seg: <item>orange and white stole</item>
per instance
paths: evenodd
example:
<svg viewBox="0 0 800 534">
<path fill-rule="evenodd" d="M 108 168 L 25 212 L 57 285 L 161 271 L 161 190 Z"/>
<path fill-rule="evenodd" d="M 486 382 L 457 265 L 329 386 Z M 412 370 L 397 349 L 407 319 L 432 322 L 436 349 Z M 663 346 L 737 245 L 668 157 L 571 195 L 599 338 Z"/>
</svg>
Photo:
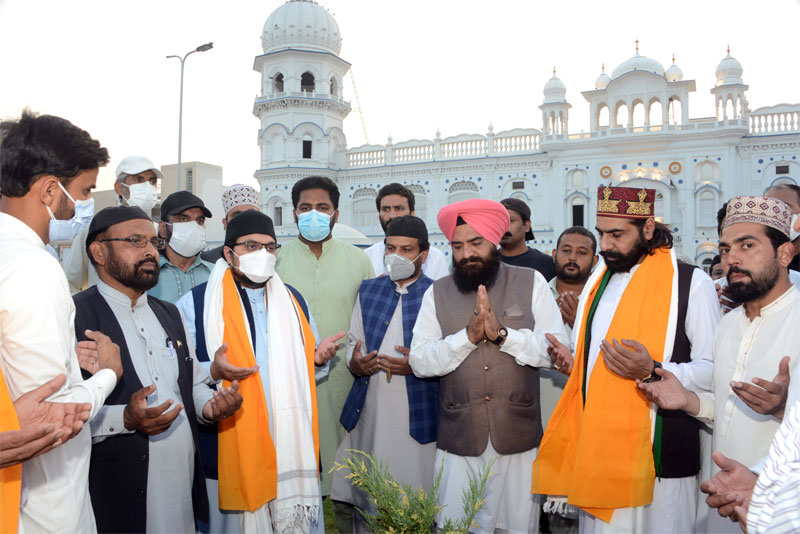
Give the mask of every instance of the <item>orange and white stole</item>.
<svg viewBox="0 0 800 534">
<path fill-rule="evenodd" d="M 239 390 L 243 397 L 242 407 L 232 416 L 219 423 L 219 504 L 221 509 L 254 512 L 273 500 L 272 519 L 279 532 L 317 518 L 319 499 L 318 464 L 319 444 L 314 362 L 315 340 L 308 322 L 295 299 L 276 274 L 267 284 L 269 369 L 274 438 L 270 433 L 270 421 L 260 373 L 256 372 L 240 382 Z M 223 343 L 228 343 L 227 356 L 230 364 L 241 367 L 252 367 L 256 365 L 254 350 L 238 289 L 224 260 L 220 260 L 211 275 L 206 293 L 204 320 L 208 350 L 215 351 Z M 223 381 L 224 387 L 229 387 L 231 382 Z"/>
<path fill-rule="evenodd" d="M 4 533 L 11 532 L 17 532 L 18 526 L 20 502 L 22 471 L 22 463 L 0 469 L 0 532 Z M 0 370 L 0 432 L 19 430 L 20 428 L 16 412 L 4 378 Z"/>
<path fill-rule="evenodd" d="M 582 391 L 587 354 L 586 335 L 591 327 L 587 320 L 605 272 L 603 267 L 592 276 L 590 289 L 583 294 L 582 308 L 579 312 L 580 324 L 576 325 L 577 343 L 573 370 L 548 425 L 533 467 L 532 493 L 567 496 L 568 502 L 607 522 L 617 508 L 641 506 L 651 503 L 655 476 L 651 438 L 653 429 L 650 404 L 632 380 L 623 378 L 610 371 L 603 361 L 601 352 L 587 381 L 585 404 Z M 674 258 L 669 249 L 657 249 L 642 262 L 632 276 L 619 302 L 605 339 L 634 339 L 646 346 L 653 360 L 664 361 L 664 354 L 671 354 L 676 319 L 677 271 Z M 592 344 L 601 342 L 592 338 Z"/>
</svg>

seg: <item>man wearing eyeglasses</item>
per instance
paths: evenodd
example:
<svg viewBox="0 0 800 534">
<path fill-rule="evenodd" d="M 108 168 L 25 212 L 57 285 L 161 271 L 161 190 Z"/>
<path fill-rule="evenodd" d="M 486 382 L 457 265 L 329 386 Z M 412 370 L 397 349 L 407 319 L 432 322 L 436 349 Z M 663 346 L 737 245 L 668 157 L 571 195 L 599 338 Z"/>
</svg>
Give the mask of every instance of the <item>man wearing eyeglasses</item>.
<svg viewBox="0 0 800 534">
<path fill-rule="evenodd" d="M 217 262 L 207 283 L 197 287 L 177 302 L 200 361 L 210 361 L 209 355 L 214 354 L 214 361 L 209 363 L 212 376 L 226 384 L 233 380 L 241 380 L 244 408 L 241 415 L 219 425 L 219 443 L 215 434 L 202 444 L 210 501 L 210 525 L 199 525 L 201 532 L 265 531 L 264 525 L 274 522 L 272 530 L 286 531 L 283 521 L 302 526 L 298 531 L 323 532 L 318 474 L 318 424 L 316 406 L 316 381 L 327 375 L 327 361 L 335 355 L 342 333 L 327 338 L 315 347 L 316 329 L 305 300 L 294 288 L 285 284 L 275 272 L 277 242 L 271 218 L 258 211 L 246 211 L 227 223 L 223 253 L 225 263 Z"/>
<path fill-rule="evenodd" d="M 200 198 L 187 191 L 178 191 L 168 196 L 163 202 L 161 208 L 161 220 L 159 224 L 159 237 L 163 237 L 166 243 L 159 261 L 160 273 L 157 285 L 148 292 L 151 296 L 174 303 L 194 287 L 207 281 L 213 265 L 201 259 L 200 254 L 206 247 L 205 219 L 213 217 Z"/>
<path fill-rule="evenodd" d="M 80 340 L 86 330 L 104 330 L 119 347 L 124 375 L 98 415 L 91 421 L 92 449 L 89 484 L 98 532 L 185 532 L 194 530 L 195 519 L 207 520 L 208 506 L 199 451 L 198 424 L 207 424 L 229 417 L 241 406 L 242 399 L 235 381 L 226 388 L 214 391 L 208 371 L 197 363 L 179 313 L 174 305 L 145 294 L 159 280 L 158 248 L 164 246 L 148 216 L 139 207 L 111 207 L 98 212 L 90 225 L 86 243 L 87 253 L 99 276 L 98 285 L 74 296 L 76 309 L 75 326 Z M 78 357 L 84 370 L 93 374 L 97 367 L 93 341 L 81 341 L 78 346 Z"/>
</svg>

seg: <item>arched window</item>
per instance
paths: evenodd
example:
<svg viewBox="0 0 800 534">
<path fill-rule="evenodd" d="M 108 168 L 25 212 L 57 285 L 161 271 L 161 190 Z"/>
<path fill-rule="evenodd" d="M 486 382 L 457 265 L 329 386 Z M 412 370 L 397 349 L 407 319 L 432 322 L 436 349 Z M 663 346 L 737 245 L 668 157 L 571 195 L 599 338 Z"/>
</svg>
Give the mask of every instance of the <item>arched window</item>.
<svg viewBox="0 0 800 534">
<path fill-rule="evenodd" d="M 701 193 L 699 201 L 699 226 L 706 227 L 712 227 L 716 226 L 716 218 L 717 208 L 714 194 L 710 191 L 705 191 Z"/>
<path fill-rule="evenodd" d="M 577 196 L 571 203 L 570 213 L 571 217 L 571 226 L 585 226 L 585 200 L 582 196 Z"/>
<path fill-rule="evenodd" d="M 664 201 L 663 194 L 657 191 L 656 193 L 654 211 L 654 217 L 656 221 L 660 222 L 664 222 L 665 217 L 664 208 Z"/>
<path fill-rule="evenodd" d="M 711 180 L 714 178 L 714 167 L 712 163 L 706 162 L 701 165 L 700 173 L 700 177 L 702 181 Z"/>
<path fill-rule="evenodd" d="M 270 216 L 273 222 L 274 226 L 279 227 L 284 226 L 284 210 L 283 204 L 280 198 L 274 196 L 269 202 L 267 209 L 267 215 Z"/>
<path fill-rule="evenodd" d="M 602 103 L 598 109 L 598 128 L 605 128 L 609 127 L 610 123 L 609 112 L 608 106 Z"/>
<path fill-rule="evenodd" d="M 678 124 L 682 124 L 682 104 L 680 100 L 676 97 L 671 97 L 669 103 L 669 123 L 674 125 Z"/>
<path fill-rule="evenodd" d="M 309 72 L 304 72 L 301 76 L 301 92 L 309 92 L 313 93 L 315 90 L 315 79 L 313 75 Z"/>
<path fill-rule="evenodd" d="M 338 97 L 339 95 L 339 90 L 336 78 L 335 77 L 331 77 L 330 82 L 330 95 L 333 96 Z"/>
<path fill-rule="evenodd" d="M 284 93 L 284 77 L 282 73 L 279 73 L 274 76 L 273 80 L 274 84 L 274 92 L 279 93 Z"/>
<path fill-rule="evenodd" d="M 619 102 L 617 105 L 614 117 L 614 127 L 624 127 L 628 126 L 628 109 L 627 105 L 623 102 Z"/>
<path fill-rule="evenodd" d="M 371 233 L 370 230 L 379 226 L 378 214 L 375 205 L 375 199 L 378 191 L 373 188 L 360 188 L 353 195 L 353 216 L 354 226 L 368 231 L 364 233 Z"/>
<path fill-rule="evenodd" d="M 641 100 L 636 100 L 633 105 L 633 122 L 632 126 L 640 127 L 644 125 L 645 121 L 645 107 Z"/>
<path fill-rule="evenodd" d="M 577 189 L 578 188 L 583 188 L 585 181 L 585 173 L 581 170 L 575 170 L 572 175 L 572 187 Z"/>
<path fill-rule="evenodd" d="M 661 125 L 663 122 L 663 108 L 660 100 L 656 99 L 652 99 L 650 103 L 649 114 L 649 124 L 652 126 Z"/>
<path fill-rule="evenodd" d="M 420 185 L 416 184 L 412 184 L 407 186 L 410 191 L 414 194 L 415 212 L 415 216 L 427 222 L 426 217 L 426 209 L 427 205 L 426 190 Z"/>
<path fill-rule="evenodd" d="M 448 199 L 448 203 L 452 203 L 470 199 L 478 198 L 478 188 L 475 183 L 468 181 L 460 181 L 451 185 L 448 192 L 449 196 Z"/>
</svg>

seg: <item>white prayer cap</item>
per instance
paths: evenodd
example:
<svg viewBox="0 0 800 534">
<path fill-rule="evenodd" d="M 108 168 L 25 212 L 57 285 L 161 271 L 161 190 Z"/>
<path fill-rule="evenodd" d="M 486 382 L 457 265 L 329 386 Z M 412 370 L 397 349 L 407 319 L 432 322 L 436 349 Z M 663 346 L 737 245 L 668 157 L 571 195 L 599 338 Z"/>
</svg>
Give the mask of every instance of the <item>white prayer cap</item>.
<svg viewBox="0 0 800 534">
<path fill-rule="evenodd" d="M 225 189 L 222 194 L 222 204 L 226 215 L 234 208 L 241 205 L 251 205 L 259 207 L 260 196 L 258 191 L 251 186 L 242 184 L 235 184 Z"/>
<path fill-rule="evenodd" d="M 125 175 L 135 175 L 146 171 L 151 170 L 155 173 L 159 180 L 163 180 L 164 176 L 160 169 L 148 158 L 134 155 L 135 156 L 129 156 L 120 161 L 120 162 L 116 169 L 116 180 L 120 182 L 123 180 Z"/>
</svg>

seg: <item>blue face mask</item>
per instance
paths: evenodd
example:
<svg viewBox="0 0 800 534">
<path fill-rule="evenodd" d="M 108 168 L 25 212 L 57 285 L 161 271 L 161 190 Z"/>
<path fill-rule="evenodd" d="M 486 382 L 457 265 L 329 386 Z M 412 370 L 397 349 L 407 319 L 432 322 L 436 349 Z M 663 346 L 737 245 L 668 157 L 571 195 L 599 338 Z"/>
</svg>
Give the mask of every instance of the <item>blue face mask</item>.
<svg viewBox="0 0 800 534">
<path fill-rule="evenodd" d="M 319 242 L 326 238 L 331 233 L 330 222 L 330 215 L 318 212 L 317 209 L 298 214 L 298 228 L 301 235 L 307 240 L 311 242 Z"/>
<path fill-rule="evenodd" d="M 74 201 L 75 213 L 71 219 L 66 220 L 50 219 L 49 239 L 51 242 L 58 241 L 70 241 L 84 229 L 90 222 L 94 214 L 94 198 Z M 67 196 L 72 200 L 71 196 Z"/>
</svg>

